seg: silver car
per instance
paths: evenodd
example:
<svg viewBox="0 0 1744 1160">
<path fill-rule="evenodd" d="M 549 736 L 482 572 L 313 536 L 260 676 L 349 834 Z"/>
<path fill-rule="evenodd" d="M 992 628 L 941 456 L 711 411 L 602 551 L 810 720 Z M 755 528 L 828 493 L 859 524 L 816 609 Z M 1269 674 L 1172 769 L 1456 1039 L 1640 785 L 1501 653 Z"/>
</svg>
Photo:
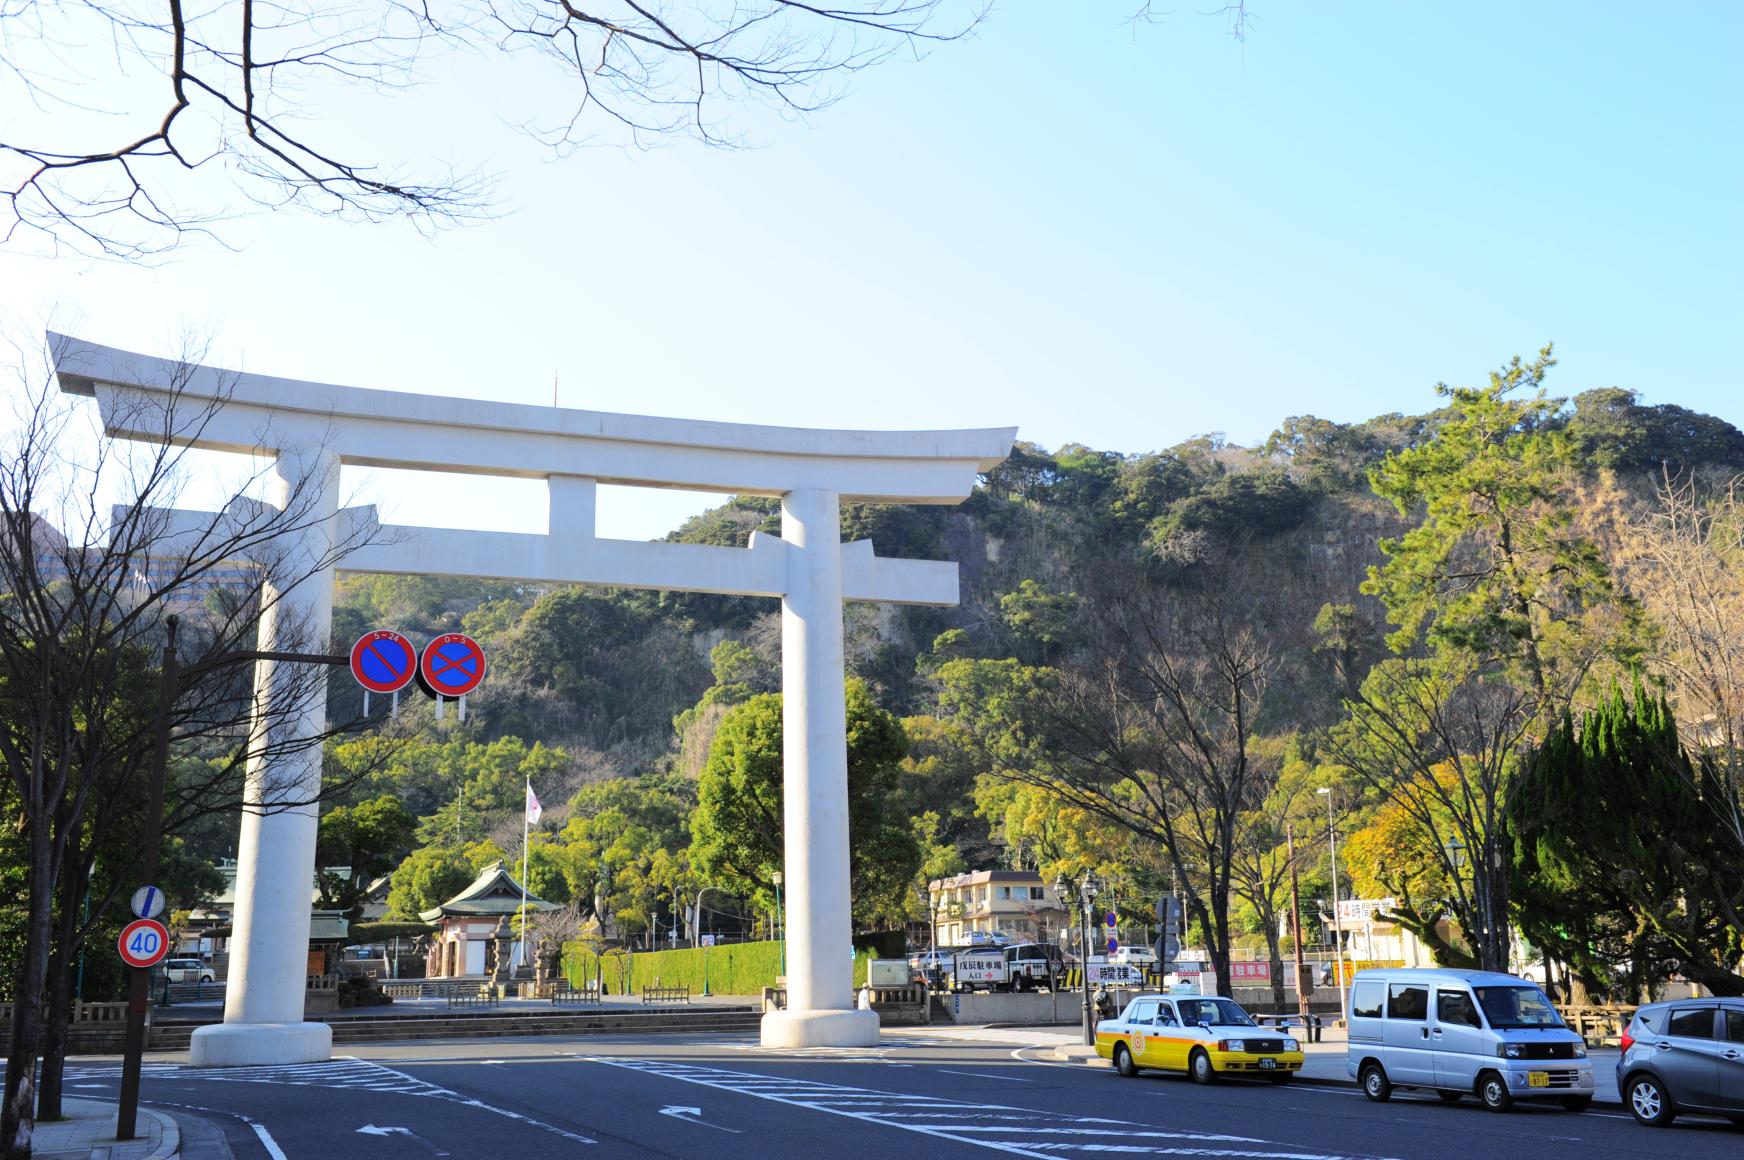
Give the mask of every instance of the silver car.
<svg viewBox="0 0 1744 1160">
<path fill-rule="evenodd" d="M 1643 1006 L 1636 1013 L 1621 1038 L 1621 1053 L 1617 1066 L 1618 1085 L 1626 1105 L 1642 1125 L 1664 1126 L 1681 1113 L 1723 1116 L 1744 1126 L 1744 998 L 1708 998 L 1664 1001 Z"/>
</svg>

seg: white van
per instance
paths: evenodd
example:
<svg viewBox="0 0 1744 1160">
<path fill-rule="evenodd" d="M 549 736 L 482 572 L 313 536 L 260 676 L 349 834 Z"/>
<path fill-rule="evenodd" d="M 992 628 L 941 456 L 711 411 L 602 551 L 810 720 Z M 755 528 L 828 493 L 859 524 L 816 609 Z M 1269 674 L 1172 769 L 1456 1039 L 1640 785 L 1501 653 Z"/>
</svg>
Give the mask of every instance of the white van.
<svg viewBox="0 0 1744 1160">
<path fill-rule="evenodd" d="M 1591 1102 L 1595 1082 L 1583 1039 L 1565 1025 L 1540 988 L 1533 982 L 1502 973 L 1435 969 L 1369 969 L 1356 972 L 1349 991 L 1347 1070 L 1371 1100 L 1386 1101 L 1395 1087 L 1433 1090 L 1450 1103 L 1474 1093 L 1490 1111 L 1508 1111 L 1521 1098 L 1554 1098 L 1570 1111 L 1583 1111 Z"/>
</svg>

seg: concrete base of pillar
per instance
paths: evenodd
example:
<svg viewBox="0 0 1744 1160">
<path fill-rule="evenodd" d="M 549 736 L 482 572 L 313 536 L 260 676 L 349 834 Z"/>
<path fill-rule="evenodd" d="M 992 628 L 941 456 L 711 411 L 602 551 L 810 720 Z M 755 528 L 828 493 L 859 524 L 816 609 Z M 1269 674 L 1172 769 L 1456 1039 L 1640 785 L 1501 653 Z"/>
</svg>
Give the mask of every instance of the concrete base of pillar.
<svg viewBox="0 0 1744 1160">
<path fill-rule="evenodd" d="M 765 1047 L 867 1047 L 878 1046 L 880 1039 L 880 1020 L 875 1011 L 856 1010 L 777 1011 L 766 1012 L 761 1021 L 761 1044 Z"/>
<path fill-rule="evenodd" d="M 293 1064 L 328 1061 L 331 1057 L 332 1028 L 324 1023 L 268 1024 L 238 1024 L 203 1025 L 193 1031 L 190 1047 L 190 1063 L 196 1067 L 230 1067 Z"/>
</svg>

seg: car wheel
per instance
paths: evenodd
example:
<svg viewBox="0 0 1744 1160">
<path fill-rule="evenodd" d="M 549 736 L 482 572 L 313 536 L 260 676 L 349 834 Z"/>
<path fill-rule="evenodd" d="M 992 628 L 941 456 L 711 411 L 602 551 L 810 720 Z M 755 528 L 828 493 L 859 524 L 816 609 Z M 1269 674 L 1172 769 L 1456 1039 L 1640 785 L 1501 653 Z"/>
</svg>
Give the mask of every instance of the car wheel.
<svg viewBox="0 0 1744 1160">
<path fill-rule="evenodd" d="M 1638 1122 L 1644 1125 L 1657 1127 L 1669 1124 L 1676 1116 L 1676 1109 L 1660 1081 L 1654 1075 L 1640 1074 L 1631 1078 L 1626 1089 L 1626 1100 L 1632 1113 Z"/>
<path fill-rule="evenodd" d="M 1206 1052 L 1200 1049 L 1195 1049 L 1189 1061 L 1189 1074 L 1194 1082 L 1200 1084 L 1210 1084 L 1216 1081 L 1217 1074 L 1211 1060 Z"/>
<path fill-rule="evenodd" d="M 1444 1090 L 1437 1090 L 1437 1094 L 1442 1101 L 1449 1103 L 1457 1103 L 1461 1101 L 1466 1093 L 1458 1090 Z"/>
<path fill-rule="evenodd" d="M 1563 1098 L 1559 1101 L 1564 1109 L 1570 1112 L 1577 1113 L 1586 1111 L 1592 1103 L 1592 1095 L 1582 1095 Z"/>
<path fill-rule="evenodd" d="M 1486 1110 L 1501 1113 L 1511 1111 L 1514 1105 L 1514 1100 L 1503 1077 L 1498 1073 L 1492 1071 L 1481 1074 L 1477 1083 L 1478 1094 Z"/>
<path fill-rule="evenodd" d="M 1386 1102 L 1392 1094 L 1392 1086 L 1380 1064 L 1371 1061 L 1363 1065 L 1359 1074 L 1359 1083 L 1365 1095 L 1374 1102 Z"/>
<path fill-rule="evenodd" d="M 1122 1077 L 1131 1078 L 1138 1075 L 1139 1069 L 1135 1063 L 1130 1052 L 1125 1044 L 1121 1043 L 1116 1045 L 1114 1052 L 1114 1062 L 1116 1070 Z"/>
</svg>

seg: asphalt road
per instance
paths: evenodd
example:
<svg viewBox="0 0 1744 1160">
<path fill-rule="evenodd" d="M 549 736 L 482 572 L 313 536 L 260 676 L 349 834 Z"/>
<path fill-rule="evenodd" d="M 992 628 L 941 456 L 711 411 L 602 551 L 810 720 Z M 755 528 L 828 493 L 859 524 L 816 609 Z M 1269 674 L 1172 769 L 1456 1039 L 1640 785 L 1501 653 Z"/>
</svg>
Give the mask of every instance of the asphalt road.
<svg viewBox="0 0 1744 1160">
<path fill-rule="evenodd" d="M 1682 1160 L 1740 1156 L 1744 1133 L 1723 1122 L 1683 1121 L 1670 1130 L 1643 1129 L 1615 1104 L 1581 1114 L 1524 1105 L 1508 1116 L 1401 1094 L 1385 1105 L 1371 1104 L 1353 1088 L 1299 1082 L 1286 1087 L 1229 1080 L 1207 1088 L 1149 1074 L 1128 1081 L 1103 1068 L 1034 1060 L 1037 1052 L 1008 1044 L 945 1039 L 918 1031 L 887 1034 L 882 1048 L 765 1051 L 748 1037 L 467 1041 L 371 1046 L 352 1057 L 309 1066 L 197 1071 L 172 1062 L 147 1063 L 144 1102 L 205 1121 L 188 1139 L 187 1160 L 283 1160 L 519 1156 L 754 1158 L 969 1158 L 1001 1153 L 1029 1156 L 1181 1156 L 1311 1160 L 1345 1157 L 1450 1158 L 1634 1157 L 1675 1154 Z M 69 1069 L 69 1093 L 101 1099 L 113 1093 L 118 1061 L 78 1060 Z"/>
</svg>

